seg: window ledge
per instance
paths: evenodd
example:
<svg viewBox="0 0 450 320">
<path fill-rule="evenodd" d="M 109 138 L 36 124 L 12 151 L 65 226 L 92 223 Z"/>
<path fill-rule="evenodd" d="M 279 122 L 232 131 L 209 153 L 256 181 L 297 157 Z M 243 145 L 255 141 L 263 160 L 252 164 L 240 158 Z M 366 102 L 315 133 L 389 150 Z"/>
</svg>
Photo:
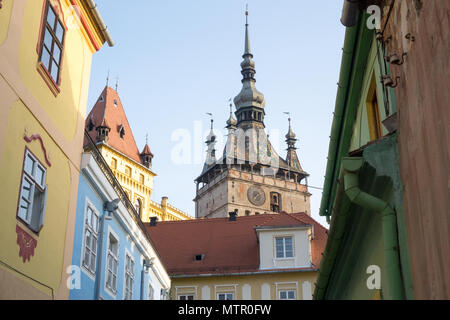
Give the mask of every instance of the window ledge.
<svg viewBox="0 0 450 320">
<path fill-rule="evenodd" d="M 60 87 L 53 79 L 43 64 L 39 61 L 37 64 L 37 70 L 55 97 L 60 93 Z"/>
<path fill-rule="evenodd" d="M 274 258 L 274 261 L 284 261 L 295 260 L 295 255 L 294 257 L 282 258 Z"/>
</svg>

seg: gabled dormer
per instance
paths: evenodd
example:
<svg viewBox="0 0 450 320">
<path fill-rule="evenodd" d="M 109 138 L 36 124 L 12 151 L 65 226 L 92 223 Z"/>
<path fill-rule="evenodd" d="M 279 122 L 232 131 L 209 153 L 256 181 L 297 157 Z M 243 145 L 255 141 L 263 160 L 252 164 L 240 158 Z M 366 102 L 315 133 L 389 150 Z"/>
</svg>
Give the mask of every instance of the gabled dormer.
<svg viewBox="0 0 450 320">
<path fill-rule="evenodd" d="M 268 223 L 265 225 L 254 227 L 258 240 L 259 247 L 260 267 L 261 270 L 268 269 L 298 268 L 310 268 L 313 266 L 311 252 L 311 241 L 313 237 L 314 230 L 313 225 L 303 223 L 299 221 L 297 224 L 271 225 Z"/>
</svg>

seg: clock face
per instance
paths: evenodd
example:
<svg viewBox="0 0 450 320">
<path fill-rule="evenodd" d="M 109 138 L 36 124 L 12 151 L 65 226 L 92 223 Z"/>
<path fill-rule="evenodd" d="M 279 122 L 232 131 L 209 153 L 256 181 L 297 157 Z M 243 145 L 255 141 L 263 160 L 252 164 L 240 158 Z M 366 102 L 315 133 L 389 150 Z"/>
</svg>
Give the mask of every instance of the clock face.
<svg viewBox="0 0 450 320">
<path fill-rule="evenodd" d="M 252 204 L 257 206 L 261 206 L 265 203 L 266 199 L 265 193 L 264 192 L 260 187 L 256 186 L 251 186 L 248 190 L 247 195 L 248 199 Z"/>
</svg>

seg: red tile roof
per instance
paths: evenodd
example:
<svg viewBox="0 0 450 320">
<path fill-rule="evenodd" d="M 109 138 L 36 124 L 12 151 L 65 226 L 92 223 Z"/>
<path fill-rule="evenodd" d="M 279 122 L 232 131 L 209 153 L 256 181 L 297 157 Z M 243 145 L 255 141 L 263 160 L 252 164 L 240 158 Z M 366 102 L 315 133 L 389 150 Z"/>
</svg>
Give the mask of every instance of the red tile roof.
<svg viewBox="0 0 450 320">
<path fill-rule="evenodd" d="M 108 135 L 108 145 L 136 161 L 142 163 L 137 146 L 118 93 L 113 89 L 107 86 L 106 86 L 92 109 L 86 119 L 85 125 L 88 131 L 90 121 L 92 120 L 95 127 L 88 133 L 95 142 L 97 135 L 96 127 L 105 122 L 110 129 L 111 129 Z M 125 132 L 123 138 L 121 138 L 119 132 L 122 125 Z"/>
<path fill-rule="evenodd" d="M 314 229 L 314 238 L 311 243 L 313 269 L 317 269 L 320 265 L 321 255 L 324 249 L 327 236 L 326 229 L 305 213 L 297 213 L 291 214 L 282 213 L 278 214 L 265 214 L 241 217 L 237 217 L 235 221 L 231 221 L 227 218 L 218 218 L 165 222 L 158 222 L 156 226 L 151 226 L 146 222 L 146 229 L 157 249 L 170 276 L 178 275 L 215 274 L 232 273 L 259 272 L 260 259 L 259 254 L 259 247 L 255 227 L 282 226 L 297 226 L 312 225 Z M 195 261 L 193 256 L 205 254 L 203 261 Z M 311 270 L 303 268 L 291 269 L 292 270 Z"/>
<path fill-rule="evenodd" d="M 153 157 L 153 155 L 147 143 L 144 147 L 143 152 L 142 150 L 141 155 L 149 155 Z"/>
</svg>

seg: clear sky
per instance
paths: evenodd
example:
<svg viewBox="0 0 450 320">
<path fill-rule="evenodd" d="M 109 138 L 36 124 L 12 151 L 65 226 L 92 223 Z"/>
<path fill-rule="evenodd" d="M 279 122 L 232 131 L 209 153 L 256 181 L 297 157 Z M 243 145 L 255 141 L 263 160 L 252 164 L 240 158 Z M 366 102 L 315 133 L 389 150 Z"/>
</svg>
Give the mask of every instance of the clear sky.
<svg viewBox="0 0 450 320">
<path fill-rule="evenodd" d="M 225 134 L 224 126 L 229 114 L 229 98 L 234 98 L 241 89 L 240 65 L 244 48 L 245 3 L 249 4 L 249 28 L 251 48 L 256 66 L 256 87 L 266 96 L 265 124 L 271 140 L 280 155 L 284 158 L 286 154 L 284 136 L 287 132 L 287 117 L 283 112 L 291 112 L 292 127 L 297 136 L 298 155 L 303 169 L 310 174 L 308 185 L 323 188 L 332 118 L 335 101 L 345 29 L 339 21 L 342 8 L 342 1 L 285 0 L 189 0 L 134 0 L 126 1 L 96 0 L 100 12 L 115 42 L 115 47 L 104 46 L 93 58 L 88 107 L 88 113 L 106 84 L 106 76 L 110 70 L 110 86 L 114 88 L 118 76 L 118 91 L 139 149 L 143 148 L 147 132 L 150 147 L 155 156 L 153 160 L 153 170 L 156 174 L 152 200 L 160 202 L 162 196 L 169 196 L 169 203 L 194 216 L 195 178 L 201 173 L 205 154 L 204 143 L 210 119 L 206 113 L 212 113 L 217 135 Z M 173 151 L 181 141 L 176 137 L 179 132 L 187 133 L 192 143 L 185 148 L 191 152 L 185 155 L 185 164 L 174 161 Z M 321 190 L 310 188 L 312 216 L 327 227 L 325 219 L 319 216 Z M 201 127 L 202 136 L 195 133 Z"/>
</svg>

